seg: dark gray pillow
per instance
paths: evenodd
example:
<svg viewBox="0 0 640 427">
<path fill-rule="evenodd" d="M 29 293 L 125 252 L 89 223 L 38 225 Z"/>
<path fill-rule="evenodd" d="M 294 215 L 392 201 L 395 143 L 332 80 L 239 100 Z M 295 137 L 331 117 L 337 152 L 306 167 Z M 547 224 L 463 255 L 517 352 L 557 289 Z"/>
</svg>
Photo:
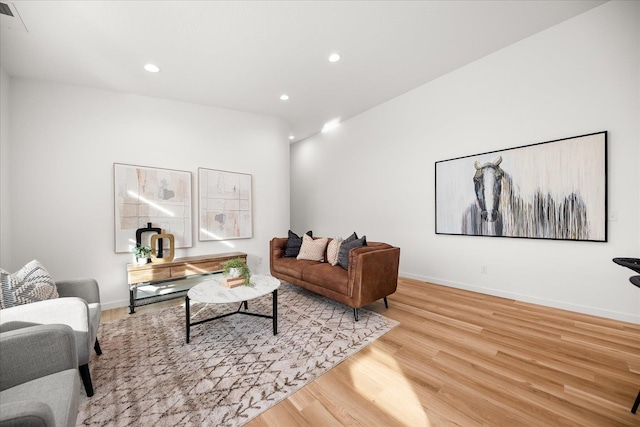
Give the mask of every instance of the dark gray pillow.
<svg viewBox="0 0 640 427">
<path fill-rule="evenodd" d="M 290 230 L 288 232 L 288 239 L 286 243 L 285 248 L 284 257 L 297 257 L 300 251 L 302 243 L 302 238 Z M 312 237 L 312 231 L 308 231 L 306 234 L 310 237 Z"/>
<path fill-rule="evenodd" d="M 346 242 L 344 240 L 340 246 L 338 257 L 338 265 L 339 265 L 346 270 L 348 270 L 349 260 L 349 253 L 352 249 L 364 246 L 366 246 L 366 236 L 362 236 L 362 238 Z"/>
<path fill-rule="evenodd" d="M 353 232 L 350 236 L 343 240 L 344 243 L 348 243 L 354 241 L 358 239 L 356 232 Z"/>
</svg>

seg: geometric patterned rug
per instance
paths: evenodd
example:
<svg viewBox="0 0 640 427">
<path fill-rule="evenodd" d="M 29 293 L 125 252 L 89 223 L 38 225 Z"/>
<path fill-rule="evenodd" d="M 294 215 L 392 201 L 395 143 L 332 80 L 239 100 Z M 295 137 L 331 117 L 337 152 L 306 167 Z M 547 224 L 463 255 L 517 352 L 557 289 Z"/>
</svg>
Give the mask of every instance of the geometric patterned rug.
<svg viewBox="0 0 640 427">
<path fill-rule="evenodd" d="M 94 354 L 89 364 L 95 392 L 93 397 L 87 398 L 82 389 L 77 425 L 126 426 L 241 426 L 301 388 L 398 325 L 397 321 L 364 309 L 359 309 L 359 320 L 355 322 L 352 308 L 284 282 L 278 290 L 278 335 L 273 335 L 272 320 L 251 316 L 235 315 L 192 327 L 190 343 L 185 343 L 185 308 L 179 306 L 101 324 L 98 334 L 103 354 L 99 357 Z M 209 305 L 192 303 L 191 313 L 194 321 L 236 310 L 239 305 Z M 272 307 L 271 294 L 248 302 L 250 311 L 270 315 Z"/>
</svg>

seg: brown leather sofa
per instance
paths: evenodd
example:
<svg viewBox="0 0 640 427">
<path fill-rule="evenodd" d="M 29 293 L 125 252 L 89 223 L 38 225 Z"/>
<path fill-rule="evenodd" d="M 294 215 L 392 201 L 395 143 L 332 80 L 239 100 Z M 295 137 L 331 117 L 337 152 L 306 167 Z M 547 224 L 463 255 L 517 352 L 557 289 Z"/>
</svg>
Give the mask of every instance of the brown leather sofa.
<svg viewBox="0 0 640 427">
<path fill-rule="evenodd" d="M 384 243 L 376 242 L 369 242 L 364 246 L 352 249 L 349 253 L 348 271 L 338 265 L 334 266 L 326 262 L 303 260 L 284 256 L 287 238 L 275 238 L 270 241 L 270 271 L 272 276 L 352 307 L 354 311 L 355 320 L 359 320 L 357 309 L 379 299 L 384 299 L 385 304 L 388 308 L 387 296 L 394 293 L 397 287 L 399 264 L 400 248 Z M 325 261 L 327 256 L 325 251 Z"/>
</svg>

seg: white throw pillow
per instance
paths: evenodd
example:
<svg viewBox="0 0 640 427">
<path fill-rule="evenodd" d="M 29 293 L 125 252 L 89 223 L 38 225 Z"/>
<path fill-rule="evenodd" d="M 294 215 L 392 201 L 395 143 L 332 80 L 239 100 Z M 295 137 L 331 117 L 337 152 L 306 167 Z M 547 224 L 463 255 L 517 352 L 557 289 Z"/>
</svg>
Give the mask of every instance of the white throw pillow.
<svg viewBox="0 0 640 427">
<path fill-rule="evenodd" d="M 329 242 L 327 248 L 327 262 L 333 266 L 337 265 L 338 261 L 338 255 L 340 246 L 343 240 L 341 237 L 338 237 Z"/>
<path fill-rule="evenodd" d="M 303 237 L 303 239 L 300 251 L 297 257 L 298 260 L 324 261 L 324 253 L 328 242 L 328 238 L 320 238 L 315 240 L 311 237 L 305 234 Z"/>
<path fill-rule="evenodd" d="M 54 280 L 44 267 L 37 260 L 33 260 L 20 269 L 17 273 L 12 274 L 0 268 L 0 280 L 1 284 L 0 303 L 0 309 L 8 308 L 15 306 L 59 297 Z"/>
</svg>

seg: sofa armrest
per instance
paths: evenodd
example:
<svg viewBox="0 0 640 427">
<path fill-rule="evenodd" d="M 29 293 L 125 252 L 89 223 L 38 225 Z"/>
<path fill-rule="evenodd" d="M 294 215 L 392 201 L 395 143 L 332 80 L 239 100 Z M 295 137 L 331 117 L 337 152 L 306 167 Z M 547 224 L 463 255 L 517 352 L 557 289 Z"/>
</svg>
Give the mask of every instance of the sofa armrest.
<svg viewBox="0 0 640 427">
<path fill-rule="evenodd" d="M 70 326 L 59 324 L 32 326 L 0 333 L 0 373 L 0 390 L 5 390 L 20 384 L 39 378 L 69 369 L 76 369 L 78 365 L 74 333 Z"/>
<path fill-rule="evenodd" d="M 5 426 L 38 427 L 55 426 L 55 418 L 53 412 L 49 406 L 41 402 L 29 400 L 5 403 L 1 402 L 0 425 Z"/>
<path fill-rule="evenodd" d="M 270 242 L 270 269 L 271 275 L 274 275 L 273 266 L 273 261 L 284 256 L 287 238 L 273 238 Z"/>
<path fill-rule="evenodd" d="M 349 294 L 358 308 L 394 293 L 397 288 L 399 266 L 400 248 L 378 243 L 374 245 L 357 248 L 350 251 L 349 272 Z"/>
<path fill-rule="evenodd" d="M 60 297 L 76 297 L 84 299 L 88 303 L 100 303 L 99 287 L 97 281 L 93 279 L 76 279 L 70 280 L 56 281 L 56 286 Z"/>
</svg>

